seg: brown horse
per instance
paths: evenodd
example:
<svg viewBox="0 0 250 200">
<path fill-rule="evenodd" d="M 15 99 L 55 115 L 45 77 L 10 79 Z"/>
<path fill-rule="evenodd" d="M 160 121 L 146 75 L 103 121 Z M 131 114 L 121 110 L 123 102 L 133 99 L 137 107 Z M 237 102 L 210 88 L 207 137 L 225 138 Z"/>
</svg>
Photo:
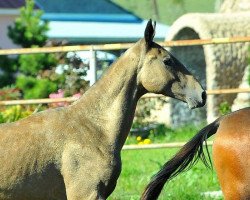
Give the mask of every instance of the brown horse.
<svg viewBox="0 0 250 200">
<path fill-rule="evenodd" d="M 250 150 L 250 108 L 246 108 L 221 117 L 205 127 L 192 138 L 173 158 L 169 160 L 157 174 L 153 178 L 146 188 L 141 198 L 143 200 L 153 200 L 157 199 L 165 183 L 182 172 L 189 169 L 196 163 L 199 158 L 208 166 L 209 166 L 203 151 L 203 142 L 209 137 L 216 133 L 213 145 L 213 159 L 215 167 L 219 180 L 224 197 L 228 200 L 245 200 L 250 199 Z"/>
<path fill-rule="evenodd" d="M 121 162 L 120 153 L 130 129 L 138 99 L 147 92 L 152 92 L 166 95 L 188 103 L 190 108 L 199 107 L 205 105 L 206 94 L 200 84 L 179 61 L 162 47 L 153 42 L 155 28 L 150 19 L 145 30 L 144 38 L 140 40 L 129 49 L 113 64 L 102 78 L 95 84 L 77 101 L 68 107 L 49 110 L 35 114 L 14 123 L 0 125 L 0 200 L 52 200 L 106 199 L 114 189 L 121 170 Z"/>
</svg>

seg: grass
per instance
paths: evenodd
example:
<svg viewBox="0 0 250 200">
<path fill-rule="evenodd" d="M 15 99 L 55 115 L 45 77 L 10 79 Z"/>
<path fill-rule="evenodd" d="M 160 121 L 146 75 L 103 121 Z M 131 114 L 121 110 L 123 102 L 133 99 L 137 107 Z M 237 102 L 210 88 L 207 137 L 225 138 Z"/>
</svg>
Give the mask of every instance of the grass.
<svg viewBox="0 0 250 200">
<path fill-rule="evenodd" d="M 122 151 L 122 155 L 123 169 L 116 188 L 114 192 L 108 200 L 135 200 L 140 198 L 140 195 L 152 176 L 160 169 L 162 165 L 174 155 L 178 150 L 176 147 L 171 149 L 159 149 Z M 211 200 L 215 198 L 211 197 L 206 197 L 202 196 L 202 192 L 212 191 L 216 191 L 220 190 L 217 178 L 215 172 L 208 169 L 199 161 L 195 166 L 188 171 L 181 174 L 169 182 L 166 186 L 159 199 L 162 200 L 166 199 L 171 200 L 191 200 L 202 199 Z M 202 124 L 198 126 L 191 125 L 174 129 L 173 129 L 162 126 L 150 133 L 149 138 L 154 143 L 161 143 L 187 141 L 189 140 L 205 125 Z M 136 137 L 130 136 L 129 137 L 125 144 L 137 144 Z"/>
<path fill-rule="evenodd" d="M 157 128 L 154 130 L 150 131 L 150 133 L 148 137 L 153 143 L 161 143 L 180 142 L 184 142 L 189 140 L 200 130 L 205 126 L 205 123 L 201 123 L 201 124 L 196 126 L 192 125 L 188 125 L 181 127 L 173 129 L 170 128 L 163 125 L 161 125 Z M 132 136 L 130 134 L 126 141 L 126 145 L 132 144 L 136 144 L 138 143 L 135 136 Z"/>
<path fill-rule="evenodd" d="M 138 150 L 122 151 L 122 157 L 123 167 L 121 175 L 118 181 L 116 189 L 108 199 L 109 200 L 136 200 L 140 198 L 140 195 L 153 174 L 155 174 L 160 168 L 168 159 L 175 154 L 178 149 L 155 149 L 153 150 Z M 170 183 L 166 185 L 159 199 L 162 200 L 166 199 L 171 200 L 191 200 L 204 199 L 209 200 L 214 198 L 205 197 L 200 194 L 203 192 L 212 191 L 216 191 L 220 190 L 215 172 L 205 168 L 205 166 L 200 162 L 187 172 L 185 172 L 173 179 Z"/>
</svg>

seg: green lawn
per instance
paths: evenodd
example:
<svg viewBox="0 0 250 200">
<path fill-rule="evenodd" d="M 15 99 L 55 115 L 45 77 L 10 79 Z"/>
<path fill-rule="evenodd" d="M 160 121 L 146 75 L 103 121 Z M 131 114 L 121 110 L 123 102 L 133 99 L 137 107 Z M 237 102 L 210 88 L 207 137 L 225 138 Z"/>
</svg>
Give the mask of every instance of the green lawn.
<svg viewBox="0 0 250 200">
<path fill-rule="evenodd" d="M 122 152 L 122 160 L 123 164 L 121 176 L 120 177 L 116 188 L 112 195 L 110 196 L 109 200 L 135 200 L 139 199 L 141 193 L 146 185 L 149 181 L 151 176 L 157 172 L 160 168 L 178 149 L 156 149 L 152 150 L 127 150 Z M 178 200 L 184 200 L 211 199 L 215 198 L 206 198 L 200 194 L 203 192 L 210 191 L 216 191 L 220 190 L 218 182 L 216 176 L 215 172 L 205 168 L 206 167 L 200 162 L 190 170 L 180 175 L 175 178 L 166 186 L 159 199 Z"/>
</svg>

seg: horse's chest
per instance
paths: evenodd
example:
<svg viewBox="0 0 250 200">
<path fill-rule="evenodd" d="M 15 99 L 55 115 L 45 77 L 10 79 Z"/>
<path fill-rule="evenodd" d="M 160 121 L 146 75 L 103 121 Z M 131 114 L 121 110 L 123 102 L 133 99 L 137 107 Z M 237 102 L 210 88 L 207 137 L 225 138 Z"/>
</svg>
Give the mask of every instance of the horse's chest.
<svg viewBox="0 0 250 200">
<path fill-rule="evenodd" d="M 62 174 L 63 174 L 66 186 L 71 184 L 75 184 L 77 183 L 83 187 L 87 186 L 96 187 L 102 187 L 99 189 L 107 191 L 113 190 L 121 171 L 121 163 L 120 156 L 113 153 L 109 153 L 106 149 L 101 149 L 100 147 L 96 148 L 90 147 L 91 148 L 79 146 L 81 145 L 72 144 L 67 147 L 64 151 L 62 158 Z"/>
</svg>

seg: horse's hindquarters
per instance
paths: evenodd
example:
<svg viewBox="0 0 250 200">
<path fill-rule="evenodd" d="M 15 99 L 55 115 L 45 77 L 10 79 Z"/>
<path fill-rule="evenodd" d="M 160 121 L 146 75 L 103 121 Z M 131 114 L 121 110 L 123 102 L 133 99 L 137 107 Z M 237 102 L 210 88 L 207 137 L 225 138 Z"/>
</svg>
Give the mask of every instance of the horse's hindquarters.
<svg viewBox="0 0 250 200">
<path fill-rule="evenodd" d="M 218 130 L 214 140 L 213 149 L 213 158 L 214 164 L 224 196 L 226 200 L 250 199 L 250 175 L 249 171 L 250 165 L 250 124 L 248 125 L 249 120 L 245 115 L 241 115 L 240 112 L 231 116 L 222 121 L 221 125 Z M 244 126 L 241 124 L 245 122 Z M 244 112 L 241 113 L 244 114 Z"/>
</svg>

